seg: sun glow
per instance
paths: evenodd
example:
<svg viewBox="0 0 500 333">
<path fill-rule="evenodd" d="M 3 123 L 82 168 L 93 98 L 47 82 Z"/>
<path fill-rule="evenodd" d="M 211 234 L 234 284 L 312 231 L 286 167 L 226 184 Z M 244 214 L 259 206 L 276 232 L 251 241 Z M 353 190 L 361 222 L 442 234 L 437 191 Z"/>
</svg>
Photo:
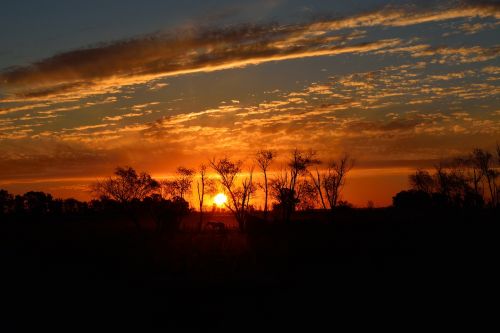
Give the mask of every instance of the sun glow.
<svg viewBox="0 0 500 333">
<path fill-rule="evenodd" d="M 213 202 L 218 206 L 221 207 L 227 202 L 227 198 L 225 194 L 221 193 L 219 193 L 213 198 Z"/>
</svg>

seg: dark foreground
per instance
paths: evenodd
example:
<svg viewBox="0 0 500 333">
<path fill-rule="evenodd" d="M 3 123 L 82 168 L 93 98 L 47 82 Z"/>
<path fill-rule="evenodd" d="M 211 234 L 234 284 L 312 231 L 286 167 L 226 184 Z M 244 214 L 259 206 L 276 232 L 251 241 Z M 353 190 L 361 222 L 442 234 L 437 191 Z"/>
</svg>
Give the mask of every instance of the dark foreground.
<svg viewBox="0 0 500 333">
<path fill-rule="evenodd" d="M 210 232 L 196 233 L 187 231 L 161 235 L 151 230 L 138 231 L 128 224 L 95 216 L 46 221 L 4 221 L 0 223 L 1 297 L 3 310 L 0 315 L 1 332 L 45 330 L 78 331 L 146 331 L 173 328 L 174 332 L 196 328 L 200 331 L 217 328 L 236 330 L 301 329 L 305 331 L 329 331 L 347 324 L 352 329 L 359 326 L 392 327 L 403 330 L 410 328 L 449 328 L 455 325 L 476 330 L 487 326 L 496 317 L 500 283 L 498 271 L 499 233 L 500 217 L 493 211 L 469 212 L 405 213 L 388 210 L 353 210 L 338 213 L 332 222 L 320 214 L 306 214 L 290 226 L 270 225 L 243 235 L 235 230 L 227 233 Z"/>
</svg>

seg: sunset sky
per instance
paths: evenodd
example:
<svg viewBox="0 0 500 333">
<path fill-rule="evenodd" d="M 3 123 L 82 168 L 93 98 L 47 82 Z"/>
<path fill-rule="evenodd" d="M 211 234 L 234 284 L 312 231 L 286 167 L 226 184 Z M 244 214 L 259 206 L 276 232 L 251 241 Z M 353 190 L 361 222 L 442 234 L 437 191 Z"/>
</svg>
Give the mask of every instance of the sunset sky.
<svg viewBox="0 0 500 333">
<path fill-rule="evenodd" d="M 4 0 L 0 6 L 0 187 L 18 193 L 33 189 L 47 191 L 59 196 L 87 199 L 86 185 L 100 177 L 110 175 L 117 165 L 129 165 L 157 176 L 169 175 L 178 166 L 196 167 L 213 156 L 239 158 L 250 164 L 252 154 L 260 148 L 275 149 L 280 159 L 272 166 L 278 171 L 291 149 L 314 149 L 324 162 L 347 151 L 356 159 L 356 166 L 348 180 L 344 198 L 361 207 L 370 199 L 377 205 L 389 204 L 393 195 L 407 186 L 407 174 L 417 167 L 430 167 L 441 158 L 465 153 L 476 147 L 491 149 L 500 139 L 500 1 L 328 1 L 320 0 L 190 1 L 106 1 Z"/>
</svg>

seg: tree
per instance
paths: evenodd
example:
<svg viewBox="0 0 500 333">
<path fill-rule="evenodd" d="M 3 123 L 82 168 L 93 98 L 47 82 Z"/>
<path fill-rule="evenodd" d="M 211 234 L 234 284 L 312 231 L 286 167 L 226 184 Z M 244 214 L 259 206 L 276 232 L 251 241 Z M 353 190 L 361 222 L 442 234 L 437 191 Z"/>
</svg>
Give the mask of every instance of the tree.
<svg viewBox="0 0 500 333">
<path fill-rule="evenodd" d="M 346 177 L 347 173 L 352 169 L 354 165 L 354 160 L 347 154 L 345 154 L 337 160 L 334 160 L 329 163 L 327 169 L 325 173 L 322 181 L 322 185 L 326 195 L 327 200 L 329 204 L 331 210 L 334 210 L 337 206 L 340 200 L 342 191 L 345 185 Z"/>
<path fill-rule="evenodd" d="M 190 192 L 192 186 L 193 178 L 196 172 L 192 169 L 186 168 L 181 166 L 177 168 L 175 179 L 171 180 L 164 181 L 162 185 L 165 189 L 167 194 L 172 198 L 179 197 L 185 200 L 185 195 Z"/>
<path fill-rule="evenodd" d="M 299 202 L 299 200 L 294 190 L 289 189 L 289 175 L 287 171 L 283 171 L 278 175 L 270 182 L 271 188 L 271 193 L 272 197 L 277 201 L 273 206 L 273 210 L 281 212 L 281 217 L 284 222 L 289 222 L 289 218 L 291 214 L 291 210 L 294 209 Z"/>
<path fill-rule="evenodd" d="M 117 167 L 114 173 L 116 176 L 100 181 L 98 181 L 92 185 L 92 190 L 97 196 L 111 199 L 119 202 L 129 215 L 137 228 L 140 228 L 139 221 L 137 214 L 137 204 L 156 191 L 160 186 L 158 182 L 152 178 L 149 174 L 142 172 L 139 175 L 132 167 Z"/>
<path fill-rule="evenodd" d="M 199 167 L 198 175 L 199 173 L 199 178 L 196 183 L 197 187 L 197 193 L 199 205 L 199 215 L 200 213 L 198 229 L 201 231 L 203 220 L 203 208 L 205 196 L 207 194 L 215 192 L 214 189 L 213 179 L 208 178 L 207 171 L 207 165 L 203 164 Z"/>
<path fill-rule="evenodd" d="M 322 182 L 323 184 L 323 177 L 320 173 L 320 172 L 317 167 L 315 170 L 315 174 L 314 175 L 311 171 L 310 173 L 310 177 L 313 183 L 314 187 L 316 191 L 319 196 L 321 202 L 322 208 L 326 210 L 327 209 L 324 198 L 323 191 Z"/>
<path fill-rule="evenodd" d="M 321 162 L 313 157 L 317 154 L 311 150 L 306 152 L 302 152 L 296 149 L 292 152 L 288 165 L 290 169 L 290 182 L 289 186 L 290 190 L 295 191 L 297 182 L 299 176 L 307 174 L 309 167 L 314 164 L 318 164 Z"/>
<path fill-rule="evenodd" d="M 252 181 L 253 168 L 249 171 L 249 176 L 241 180 L 240 185 L 237 184 L 237 179 L 240 175 L 242 171 L 241 166 L 243 161 L 232 161 L 226 157 L 217 161 L 214 157 L 210 162 L 211 167 L 217 172 L 221 184 L 229 198 L 228 202 L 225 204 L 234 215 L 238 223 L 240 231 L 245 231 L 245 226 L 246 216 L 248 212 L 251 195 L 255 191 Z"/>
<path fill-rule="evenodd" d="M 302 179 L 297 185 L 297 198 L 299 198 L 298 202 L 296 206 L 298 210 L 307 210 L 314 209 L 316 205 L 317 197 L 317 191 L 314 185 L 306 179 Z"/>
<path fill-rule="evenodd" d="M 11 210 L 13 205 L 14 199 L 13 195 L 8 192 L 8 191 L 1 189 L 0 190 L 0 215 L 6 214 L 7 213 Z"/>
<path fill-rule="evenodd" d="M 481 171 L 473 153 L 472 153 L 464 157 L 459 157 L 455 158 L 454 163 L 455 169 L 459 170 L 464 182 L 472 189 L 474 197 L 477 199 L 481 197 L 480 201 L 483 201 L 482 197 L 484 196 L 484 187 L 482 187 L 482 178 Z M 476 203 L 474 206 L 478 206 Z"/>
<path fill-rule="evenodd" d="M 407 210 L 412 210 L 417 211 L 431 208 L 432 204 L 432 199 L 430 194 L 422 190 L 411 189 L 407 191 L 402 191 L 396 194 L 393 198 L 393 206 L 398 209 Z"/>
<path fill-rule="evenodd" d="M 487 151 L 477 148 L 469 154 L 465 156 L 460 156 L 447 161 L 441 161 L 435 168 L 435 172 L 431 175 L 427 171 L 417 170 L 415 174 L 409 176 L 410 185 L 414 191 L 424 192 L 431 195 L 433 207 L 442 207 L 479 208 L 489 201 L 490 206 L 495 207 L 499 205 L 499 187 L 496 180 L 499 178 L 499 173 L 495 166 L 496 162 L 495 157 Z M 500 148 L 497 144 L 497 153 L 500 163 Z"/>
<path fill-rule="evenodd" d="M 263 173 L 264 177 L 264 182 L 263 187 L 265 196 L 264 209 L 264 219 L 267 219 L 268 209 L 268 182 L 267 171 L 269 167 L 272 162 L 276 157 L 276 153 L 270 150 L 259 150 L 256 155 L 256 160 L 259 167 Z"/>
<path fill-rule="evenodd" d="M 481 174 L 486 180 L 488 186 L 490 197 L 490 202 L 492 206 L 496 206 L 498 201 L 496 187 L 496 179 L 499 175 L 497 171 L 493 167 L 493 155 L 487 151 L 477 148 L 473 152 L 473 158 L 476 165 L 481 172 Z"/>
<path fill-rule="evenodd" d="M 429 173 L 428 171 L 420 169 L 416 169 L 418 170 L 413 174 L 409 176 L 409 181 L 412 188 L 418 191 L 422 191 L 426 193 L 430 194 L 434 191 L 435 185 L 434 179 L 433 178 Z"/>
<path fill-rule="evenodd" d="M 29 191 L 23 195 L 24 200 L 25 202 L 25 206 L 27 210 L 30 214 L 37 215 L 44 215 L 48 213 L 50 207 L 53 200 L 51 194 L 47 194 L 43 192 L 33 191 Z"/>
<path fill-rule="evenodd" d="M 156 224 L 156 228 L 157 232 L 164 232 L 166 231 L 171 233 L 177 231 L 182 223 L 182 218 L 189 213 L 189 205 L 187 201 L 178 196 L 169 201 L 165 199 L 159 194 L 155 193 L 143 199 L 143 205 L 148 209 Z"/>
<path fill-rule="evenodd" d="M 295 210 L 297 205 L 301 200 L 300 196 L 301 192 L 297 190 L 301 178 L 309 173 L 308 168 L 312 165 L 321 163 L 315 156 L 315 152 L 311 150 L 305 152 L 295 149 L 292 152 L 287 165 L 288 169 L 285 170 L 271 182 L 273 193 L 273 197 L 279 202 L 274 207 L 281 209 L 283 220 L 285 223 L 289 223 L 292 214 Z M 307 193 L 302 190 L 302 194 Z"/>
</svg>

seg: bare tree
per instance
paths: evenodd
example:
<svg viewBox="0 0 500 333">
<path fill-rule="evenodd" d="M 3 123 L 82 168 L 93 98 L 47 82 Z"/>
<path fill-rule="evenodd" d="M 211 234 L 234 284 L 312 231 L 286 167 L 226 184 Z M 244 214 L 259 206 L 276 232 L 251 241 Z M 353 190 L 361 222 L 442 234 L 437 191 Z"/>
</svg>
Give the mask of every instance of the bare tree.
<svg viewBox="0 0 500 333">
<path fill-rule="evenodd" d="M 326 171 L 323 178 L 322 185 L 324 190 L 331 210 L 334 210 L 337 206 L 341 197 L 341 193 L 345 184 L 346 176 L 348 172 L 352 169 L 354 165 L 354 161 L 348 154 L 344 154 L 339 160 L 335 160 L 330 162 Z"/>
<path fill-rule="evenodd" d="M 284 170 L 281 175 L 277 176 L 272 182 L 273 197 L 278 201 L 277 207 L 281 210 L 284 222 L 286 223 L 290 222 L 291 216 L 300 200 L 298 188 L 300 178 L 308 174 L 309 173 L 308 168 L 312 165 L 321 163 L 315 156 L 315 152 L 311 150 L 305 152 L 295 149 L 291 154 L 290 158 L 287 165 L 288 169 Z"/>
<path fill-rule="evenodd" d="M 299 176 L 307 174 L 309 167 L 314 164 L 318 164 L 321 162 L 315 158 L 316 153 L 314 151 L 310 150 L 306 152 L 302 152 L 297 149 L 295 149 L 292 153 L 291 157 L 289 161 L 288 166 L 290 169 L 290 180 L 289 189 L 295 192 L 297 181 Z"/>
<path fill-rule="evenodd" d="M 476 148 L 473 152 L 473 157 L 477 167 L 481 170 L 481 174 L 486 180 L 490 194 L 490 201 L 493 207 L 497 203 L 496 178 L 498 177 L 498 173 L 493 167 L 493 155 L 487 151 L 480 149 Z"/>
<path fill-rule="evenodd" d="M 242 163 L 241 161 L 231 161 L 228 157 L 217 160 L 215 158 L 210 161 L 211 167 L 216 171 L 219 176 L 219 179 L 225 191 L 229 196 L 229 201 L 225 204 L 234 215 L 238 223 L 240 231 L 245 231 L 245 226 L 246 216 L 248 211 L 250 198 L 254 188 L 252 182 L 252 171 L 250 171 L 249 176 L 243 179 L 240 183 L 240 185 L 237 184 L 237 179 L 240 175 L 242 171 L 241 167 Z"/>
<path fill-rule="evenodd" d="M 188 194 L 192 187 L 193 178 L 196 172 L 192 169 L 186 168 L 181 166 L 177 168 L 175 178 L 172 180 L 165 180 L 162 184 L 167 194 L 173 198 L 178 197 L 185 199 L 186 194 Z"/>
<path fill-rule="evenodd" d="M 322 180 L 323 178 L 318 169 L 318 168 L 315 169 L 315 173 L 314 175 L 311 171 L 310 174 L 309 174 L 317 193 L 319 196 L 322 206 L 322 208 L 326 210 L 327 209 L 324 198 L 322 184 Z"/>
<path fill-rule="evenodd" d="M 481 207 L 484 203 L 484 186 L 482 186 L 482 174 L 476 161 L 473 154 L 468 154 L 470 155 L 455 158 L 451 163 L 449 172 L 453 181 L 454 189 L 453 195 L 455 200 L 454 204 L 459 204 L 460 206 L 475 207 Z"/>
<path fill-rule="evenodd" d="M 307 210 L 314 209 L 316 206 L 317 197 L 318 193 L 316 187 L 310 182 L 306 179 L 303 179 L 297 183 L 297 197 L 299 200 L 296 206 L 298 210 Z"/>
<path fill-rule="evenodd" d="M 282 170 L 280 174 L 273 178 L 270 183 L 271 189 L 271 196 L 278 202 L 273 206 L 281 212 L 283 222 L 288 222 L 289 217 L 291 213 L 290 210 L 296 206 L 299 202 L 296 193 L 292 192 L 289 187 L 289 175 L 287 170 Z"/>
<path fill-rule="evenodd" d="M 478 196 L 484 197 L 484 189 L 481 185 L 482 176 L 481 172 L 480 167 L 477 162 L 473 153 L 465 157 L 460 157 L 455 160 L 455 163 L 461 166 L 465 169 L 464 173 L 467 180 L 472 183 L 472 187 L 474 191 L 475 197 L 480 197 Z"/>
<path fill-rule="evenodd" d="M 270 150 L 259 150 L 256 155 L 256 160 L 259 167 L 263 173 L 264 177 L 264 182 L 263 187 L 265 195 L 264 208 L 264 218 L 267 219 L 268 209 L 268 182 L 267 171 L 269 167 L 272 162 L 276 157 L 276 153 Z"/>
<path fill-rule="evenodd" d="M 197 187 L 197 191 L 199 206 L 199 211 L 200 215 L 198 228 L 201 230 L 203 221 L 203 208 L 205 195 L 214 192 L 214 187 L 213 180 L 208 177 L 207 172 L 207 165 L 203 164 L 199 167 L 198 175 L 199 173 L 199 178 L 196 183 Z"/>
<path fill-rule="evenodd" d="M 409 176 L 410 184 L 414 190 L 419 190 L 427 193 L 430 196 L 427 197 L 428 203 L 436 207 L 444 207 L 449 206 L 467 208 L 479 208 L 489 201 L 490 206 L 495 207 L 499 205 L 499 187 L 497 183 L 500 175 L 496 167 L 496 156 L 482 149 L 476 148 L 469 155 L 456 157 L 449 160 L 442 161 L 435 167 L 435 171 L 431 176 L 427 171 L 417 170 L 415 174 Z M 497 149 L 498 161 L 500 164 L 500 147 L 497 143 Z M 420 195 L 413 191 L 413 195 Z M 417 200 L 417 196 L 413 197 Z"/>
</svg>

